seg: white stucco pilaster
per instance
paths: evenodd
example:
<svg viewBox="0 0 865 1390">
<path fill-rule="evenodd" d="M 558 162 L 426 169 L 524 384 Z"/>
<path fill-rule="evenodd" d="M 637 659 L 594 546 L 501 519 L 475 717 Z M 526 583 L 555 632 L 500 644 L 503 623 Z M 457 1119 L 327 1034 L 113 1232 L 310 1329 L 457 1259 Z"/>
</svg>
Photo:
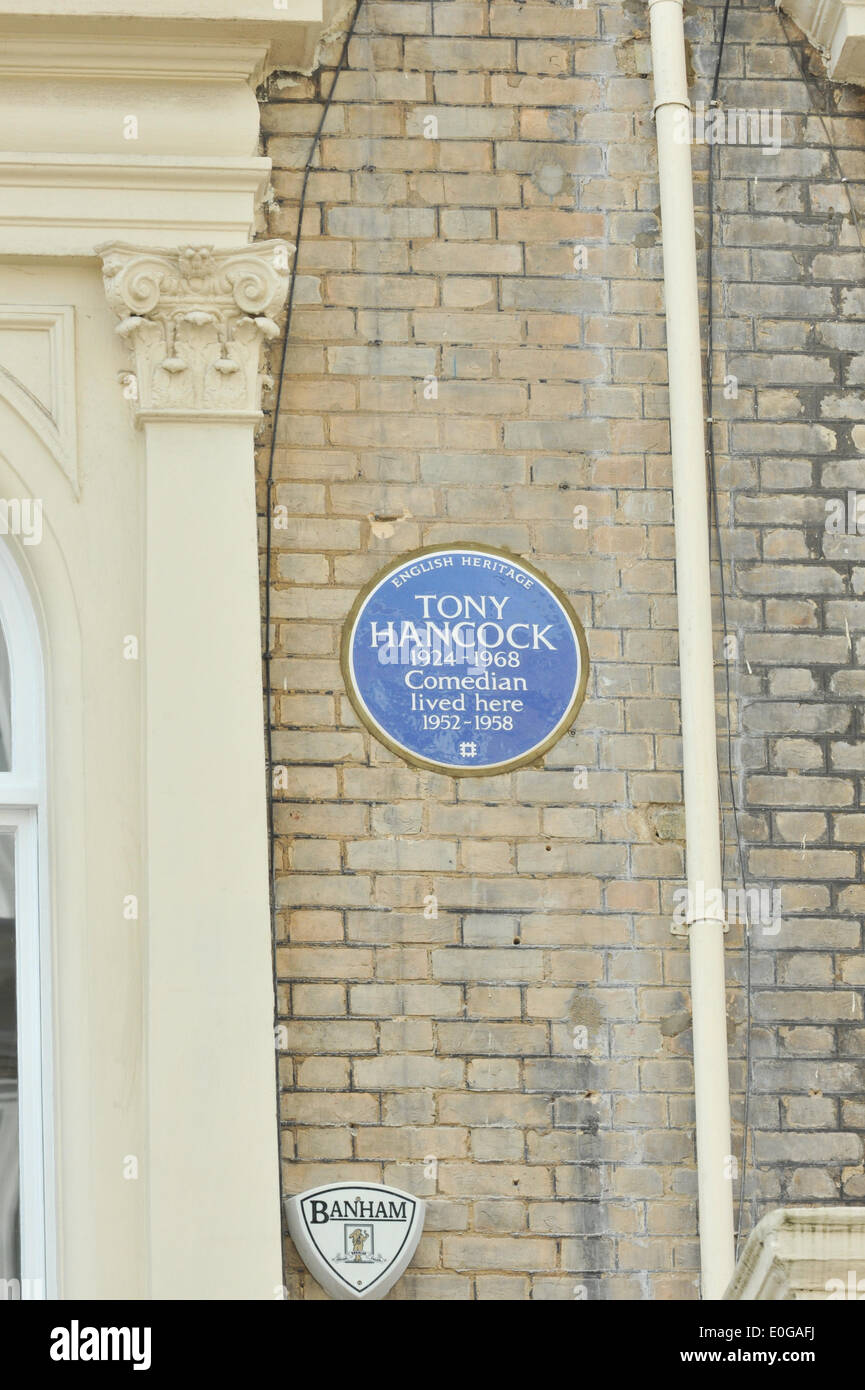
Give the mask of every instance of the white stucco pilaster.
<svg viewBox="0 0 865 1390">
<path fill-rule="evenodd" d="M 0 479 L 6 494 L 44 501 L 45 540 L 18 557 L 42 625 L 46 680 L 48 770 L 44 931 L 53 977 L 45 1031 L 57 1084 L 46 1098 L 57 1135 L 49 1170 L 49 1288 L 63 1298 L 273 1298 L 281 1273 L 259 596 L 253 448 L 260 407 L 262 351 L 283 305 L 292 250 L 283 243 L 248 244 L 260 225 L 271 165 L 260 153 L 257 87 L 274 67 L 308 70 L 334 0 L 74 0 L 0 0 L 0 367 Z M 17 379 L 15 333 L 45 336 L 44 380 Z"/>
<path fill-rule="evenodd" d="M 229 252 L 185 247 L 172 254 L 115 244 L 102 248 L 107 295 L 129 349 L 135 413 L 145 436 L 144 688 L 149 1076 L 150 1260 L 153 1298 L 271 1298 L 281 1279 L 280 1227 L 257 532 L 254 481 L 254 428 L 259 418 L 261 344 L 274 334 L 288 283 L 289 246 L 273 241 Z"/>
</svg>

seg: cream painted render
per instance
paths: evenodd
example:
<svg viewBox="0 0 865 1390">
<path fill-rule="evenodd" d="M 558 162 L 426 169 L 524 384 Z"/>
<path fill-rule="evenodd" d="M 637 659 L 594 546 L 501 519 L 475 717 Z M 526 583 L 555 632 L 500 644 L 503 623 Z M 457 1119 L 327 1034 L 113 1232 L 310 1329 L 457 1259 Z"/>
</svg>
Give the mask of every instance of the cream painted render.
<svg viewBox="0 0 865 1390">
<path fill-rule="evenodd" d="M 43 501 L 44 539 L 33 547 L 8 539 L 38 617 L 46 676 L 48 789 L 43 924 L 51 965 L 50 1036 L 54 1128 L 47 1292 L 64 1297 L 273 1298 L 282 1285 L 253 445 L 260 414 L 261 350 L 283 305 L 292 248 L 280 242 L 249 245 L 268 184 L 269 162 L 259 156 L 256 86 L 270 66 L 308 67 L 323 20 L 321 0 L 245 0 L 241 20 L 234 4 L 61 1 L 0 6 L 0 492 Z M 207 680 L 207 700 L 192 695 Z"/>
</svg>

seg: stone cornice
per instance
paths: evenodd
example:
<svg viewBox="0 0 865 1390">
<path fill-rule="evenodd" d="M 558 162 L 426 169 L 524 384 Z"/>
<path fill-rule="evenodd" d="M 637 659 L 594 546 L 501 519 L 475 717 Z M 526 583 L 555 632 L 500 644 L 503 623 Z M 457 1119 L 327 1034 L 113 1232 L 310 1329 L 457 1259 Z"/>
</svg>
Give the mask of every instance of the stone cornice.
<svg viewBox="0 0 865 1390">
<path fill-rule="evenodd" d="M 865 0 L 776 0 L 776 6 L 790 15 L 815 47 L 819 49 L 825 58 L 828 74 L 832 80 L 865 85 Z"/>
<path fill-rule="evenodd" d="M 45 34 L 5 34 L 0 53 L 0 76 L 33 77 L 35 71 L 45 78 L 96 78 L 137 82 L 155 79 L 180 79 L 197 82 L 241 80 L 253 84 L 257 74 L 264 68 L 268 50 L 267 44 L 228 45 L 225 41 L 171 41 L 143 36 L 136 39 L 107 38 L 102 34 L 85 37 L 70 35 L 60 41 Z"/>
<path fill-rule="evenodd" d="M 280 333 L 275 319 L 283 307 L 288 287 L 290 260 L 294 247 L 283 241 L 269 241 L 234 250 L 189 245 L 170 252 L 116 242 L 99 247 L 108 303 L 120 320 L 117 330 L 133 353 L 133 369 L 125 385 L 139 420 L 160 418 L 257 419 L 260 412 L 262 344 Z"/>
<path fill-rule="evenodd" d="M 127 157 L 121 161 L 110 155 L 70 155 L 13 153 L 0 155 L 0 255 L 93 257 L 97 244 L 115 240 L 142 242 L 169 250 L 186 241 L 234 248 L 251 237 L 257 225 L 255 210 L 268 185 L 271 163 L 263 157 Z"/>
<path fill-rule="evenodd" d="M 725 1301 L 764 1301 L 821 1300 L 850 1297 L 850 1288 L 857 1289 L 860 1280 L 865 1291 L 865 1207 L 812 1207 L 779 1209 L 764 1216 L 750 1234 L 732 1280 L 724 1296 Z"/>
<path fill-rule="evenodd" d="M 298 71 L 310 69 L 327 20 L 343 11 L 345 0 L 89 0 L 0 0 L 0 256 L 94 256 L 96 245 L 116 238 L 167 248 L 196 243 L 231 249 L 261 230 L 260 202 L 266 194 L 270 162 L 260 156 L 260 115 L 255 88 L 274 67 Z"/>
<path fill-rule="evenodd" d="M 318 38 L 339 0 L 149 0 L 0 0 L 0 31 L 4 35 L 49 35 L 52 42 L 68 37 L 117 38 L 124 42 L 154 37 L 172 42 L 212 42 L 232 46 L 261 46 L 269 53 L 269 67 L 303 69 L 311 64 Z"/>
</svg>

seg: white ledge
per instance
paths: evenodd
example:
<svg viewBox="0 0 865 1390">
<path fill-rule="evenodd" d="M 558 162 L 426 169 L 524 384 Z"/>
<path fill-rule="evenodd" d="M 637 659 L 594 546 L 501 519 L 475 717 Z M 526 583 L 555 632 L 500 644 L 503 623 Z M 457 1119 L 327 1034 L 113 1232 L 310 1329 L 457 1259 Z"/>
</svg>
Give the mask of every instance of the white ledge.
<svg viewBox="0 0 865 1390">
<path fill-rule="evenodd" d="M 776 5 L 790 15 L 812 44 L 820 50 L 826 62 L 828 74 L 832 80 L 865 85 L 865 0 L 776 0 Z"/>
<path fill-rule="evenodd" d="M 38 155 L 0 152 L 0 255 L 94 257 L 96 245 L 111 240 L 133 240 L 168 249 L 184 241 L 197 241 L 227 248 L 247 243 L 255 230 L 255 209 L 267 186 L 271 168 L 269 159 L 132 157 L 122 160 L 109 156 Z"/>
<path fill-rule="evenodd" d="M 724 1295 L 724 1301 L 827 1301 L 865 1297 L 865 1208 L 848 1206 L 779 1209 L 766 1215 L 751 1232 L 733 1278 Z"/>
<path fill-rule="evenodd" d="M 271 0 L 0 0 L 0 28 L 5 33 L 26 33 L 56 36 L 60 27 L 66 33 L 97 34 L 103 37 L 135 37 L 149 34 L 168 39 L 202 38 L 234 45 L 262 45 L 270 50 L 271 66 L 309 68 L 326 14 L 331 11 L 331 0 L 285 0 L 284 7 Z"/>
</svg>

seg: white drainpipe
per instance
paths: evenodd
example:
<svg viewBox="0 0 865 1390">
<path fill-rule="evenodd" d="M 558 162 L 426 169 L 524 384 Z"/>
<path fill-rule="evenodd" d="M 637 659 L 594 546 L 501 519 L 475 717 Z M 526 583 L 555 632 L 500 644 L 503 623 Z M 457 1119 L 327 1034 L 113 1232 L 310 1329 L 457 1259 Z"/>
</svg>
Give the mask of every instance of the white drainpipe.
<svg viewBox="0 0 865 1390">
<path fill-rule="evenodd" d="M 650 10 L 664 261 L 677 579 L 689 916 L 702 1297 L 720 1299 L 734 1272 L 733 1185 L 725 995 L 724 930 L 720 836 L 720 805 L 717 763 L 704 407 L 690 143 L 681 137 L 685 116 L 690 121 L 683 25 L 683 0 L 648 0 Z"/>
</svg>

